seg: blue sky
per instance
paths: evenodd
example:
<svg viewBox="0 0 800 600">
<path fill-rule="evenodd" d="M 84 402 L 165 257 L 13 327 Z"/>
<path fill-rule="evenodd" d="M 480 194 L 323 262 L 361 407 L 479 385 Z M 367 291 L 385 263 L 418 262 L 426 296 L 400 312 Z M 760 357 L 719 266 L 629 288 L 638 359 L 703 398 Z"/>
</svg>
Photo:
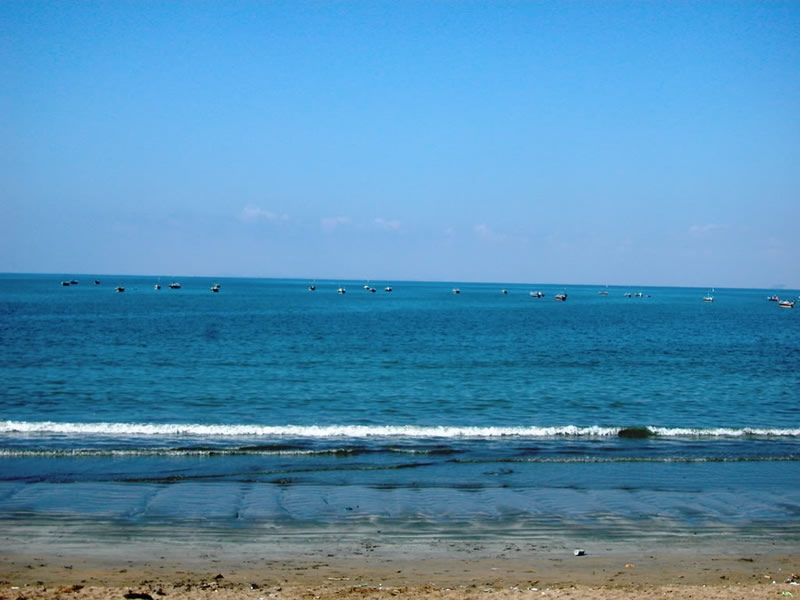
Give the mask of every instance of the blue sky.
<svg viewBox="0 0 800 600">
<path fill-rule="evenodd" d="M 643 2 L 406 1 L 388 2 L 3 2 L 0 11 L 0 271 L 278 277 L 388 281 L 421 280 L 800 288 L 800 2 Z"/>
</svg>

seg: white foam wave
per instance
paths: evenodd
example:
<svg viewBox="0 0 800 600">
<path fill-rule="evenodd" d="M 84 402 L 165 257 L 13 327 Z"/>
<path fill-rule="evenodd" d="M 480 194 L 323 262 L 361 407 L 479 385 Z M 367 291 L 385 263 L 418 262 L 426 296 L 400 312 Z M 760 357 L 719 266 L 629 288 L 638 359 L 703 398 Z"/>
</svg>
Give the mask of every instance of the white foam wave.
<svg viewBox="0 0 800 600">
<path fill-rule="evenodd" d="M 286 425 L 278 426 L 237 424 L 231 425 L 126 423 L 77 423 L 10 421 L 0 421 L 0 434 L 94 435 L 115 437 L 122 436 L 138 436 L 257 437 L 328 438 L 452 438 L 487 439 L 508 437 L 527 438 L 556 437 L 616 437 L 625 427 L 602 427 L 598 426 L 582 427 L 572 425 L 551 427 L 517 427 L 399 426 L 333 425 L 320 426 Z M 745 436 L 800 437 L 800 429 L 754 428 L 669 428 L 652 426 L 645 428 L 653 434 L 662 437 L 741 437 Z"/>
</svg>

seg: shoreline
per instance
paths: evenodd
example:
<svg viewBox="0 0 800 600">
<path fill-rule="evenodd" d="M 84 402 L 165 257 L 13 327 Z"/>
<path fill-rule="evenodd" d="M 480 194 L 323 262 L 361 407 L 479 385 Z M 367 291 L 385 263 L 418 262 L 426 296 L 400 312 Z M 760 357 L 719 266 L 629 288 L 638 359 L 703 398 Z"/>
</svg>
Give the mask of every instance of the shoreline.
<svg viewBox="0 0 800 600">
<path fill-rule="evenodd" d="M 321 600 L 400 597 L 470 599 L 489 594 L 496 596 L 545 595 L 549 597 L 617 599 L 651 597 L 726 599 L 799 597 L 800 552 L 796 536 L 766 531 L 759 539 L 743 539 L 732 536 L 644 536 L 639 539 L 608 539 L 601 536 L 588 541 L 584 556 L 575 556 L 575 538 L 528 539 L 522 534 L 512 538 L 502 535 L 476 537 L 454 531 L 401 536 L 394 532 L 345 531 L 292 533 L 192 531 L 186 526 L 104 530 L 110 535 L 99 535 L 96 522 L 76 522 L 70 527 L 8 520 L 0 537 L 0 598 L 36 600 L 59 597 L 94 599 L 119 598 L 128 592 L 171 599 L 215 597 L 219 600 L 305 598 Z"/>
</svg>

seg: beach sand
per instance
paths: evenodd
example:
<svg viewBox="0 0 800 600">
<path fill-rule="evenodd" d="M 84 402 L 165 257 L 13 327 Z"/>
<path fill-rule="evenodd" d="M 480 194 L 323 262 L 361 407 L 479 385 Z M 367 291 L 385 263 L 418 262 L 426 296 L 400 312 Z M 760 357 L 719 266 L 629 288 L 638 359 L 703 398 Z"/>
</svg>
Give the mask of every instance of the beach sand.
<svg viewBox="0 0 800 600">
<path fill-rule="evenodd" d="M 136 534 L 95 537 L 92 528 L 32 528 L 12 521 L 0 538 L 0 600 L 139 598 L 249 600 L 306 599 L 310 600 L 385 599 L 393 597 L 474 600 L 482 598 L 590 598 L 614 600 L 633 598 L 757 599 L 800 598 L 800 556 L 792 544 L 719 539 L 663 543 L 656 540 L 603 542 L 596 539 L 581 557 L 563 543 L 531 543 L 519 540 L 448 538 L 393 539 L 388 535 L 364 537 L 361 533 L 317 536 L 252 536 L 236 540 L 217 536 L 187 536 L 184 530 L 171 538 L 163 531 L 138 530 Z"/>
</svg>

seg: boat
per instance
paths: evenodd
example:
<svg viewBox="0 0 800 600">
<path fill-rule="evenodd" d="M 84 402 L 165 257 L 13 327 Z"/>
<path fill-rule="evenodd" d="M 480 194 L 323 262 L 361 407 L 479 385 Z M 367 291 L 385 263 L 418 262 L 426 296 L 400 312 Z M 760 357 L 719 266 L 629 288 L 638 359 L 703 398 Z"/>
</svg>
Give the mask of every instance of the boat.
<svg viewBox="0 0 800 600">
<path fill-rule="evenodd" d="M 94 282 L 95 285 L 99 285 L 101 283 L 100 280 L 95 279 Z"/>
<path fill-rule="evenodd" d="M 218 293 L 221 287 L 219 283 L 214 283 L 210 289 L 210 291 L 215 292 L 213 293 Z"/>
<path fill-rule="evenodd" d="M 181 288 L 181 284 L 177 282 L 172 282 L 168 284 L 169 289 L 179 289 Z"/>
<path fill-rule="evenodd" d="M 344 294 L 346 293 L 346 289 L 343 287 L 339 287 L 337 291 L 338 294 Z"/>
<path fill-rule="evenodd" d="M 541 298 L 545 296 L 546 295 L 542 292 L 537 290 L 538 291 L 533 291 L 529 292 L 529 295 L 532 297 L 537 298 Z"/>
<path fill-rule="evenodd" d="M 70 281 L 61 281 L 61 286 L 67 287 L 71 285 Z"/>
<path fill-rule="evenodd" d="M 161 285 L 159 283 L 155 283 L 153 287 L 154 290 L 159 290 L 161 289 Z"/>
<path fill-rule="evenodd" d="M 452 293 L 455 294 L 460 294 L 460 289 L 458 288 L 453 288 Z"/>
<path fill-rule="evenodd" d="M 555 295 L 555 299 L 558 301 L 566 301 L 567 299 L 567 294 L 565 293 L 559 293 Z"/>
<path fill-rule="evenodd" d="M 713 293 L 713 289 L 709 291 L 707 295 L 703 297 L 703 302 L 709 302 L 709 303 L 714 301 Z"/>
<path fill-rule="evenodd" d="M 310 291 L 315 291 L 316 289 L 316 285 L 312 283 L 307 286 L 307 290 Z"/>
<path fill-rule="evenodd" d="M 784 308 L 793 308 L 795 304 L 796 300 L 783 300 L 778 302 L 779 307 Z"/>
<path fill-rule="evenodd" d="M 384 288 L 385 293 L 386 292 L 392 292 L 393 290 L 394 289 L 390 286 L 388 286 Z"/>
<path fill-rule="evenodd" d="M 125 288 L 121 286 L 117 286 L 115 289 L 116 292 L 120 293 L 125 291 Z"/>
<path fill-rule="evenodd" d="M 767 296 L 767 300 L 773 302 L 780 302 L 780 297 L 777 295 Z"/>
<path fill-rule="evenodd" d="M 506 295 L 508 293 L 507 289 L 502 289 L 501 292 L 501 294 Z"/>
</svg>

